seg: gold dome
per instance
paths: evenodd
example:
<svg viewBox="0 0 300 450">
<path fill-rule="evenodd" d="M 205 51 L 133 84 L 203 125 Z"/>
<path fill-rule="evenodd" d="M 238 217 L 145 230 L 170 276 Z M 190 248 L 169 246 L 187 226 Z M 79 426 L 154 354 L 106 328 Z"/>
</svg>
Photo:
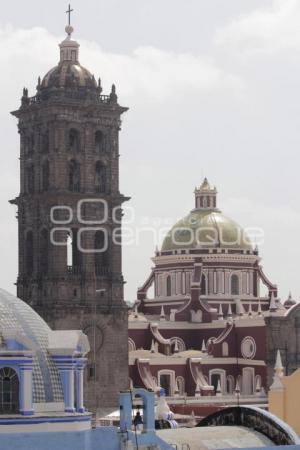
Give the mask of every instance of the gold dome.
<svg viewBox="0 0 300 450">
<path fill-rule="evenodd" d="M 206 210 L 196 209 L 189 214 L 174 225 L 168 233 L 163 242 L 162 251 L 167 251 L 179 249 L 216 248 L 238 249 L 247 250 L 252 250 L 252 245 L 249 238 L 242 228 L 237 223 L 223 215 L 219 210 Z"/>
</svg>

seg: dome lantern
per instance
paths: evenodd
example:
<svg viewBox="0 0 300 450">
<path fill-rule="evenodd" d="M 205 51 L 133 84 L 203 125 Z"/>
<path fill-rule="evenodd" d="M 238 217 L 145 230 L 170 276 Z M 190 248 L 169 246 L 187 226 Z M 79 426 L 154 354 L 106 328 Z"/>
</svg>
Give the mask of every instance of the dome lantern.
<svg viewBox="0 0 300 450">
<path fill-rule="evenodd" d="M 195 192 L 195 209 L 204 210 L 212 210 L 216 209 L 217 203 L 216 205 L 217 193 L 216 187 L 212 187 L 209 183 L 206 177 L 205 177 L 200 187 L 195 189 L 194 194 Z"/>
<path fill-rule="evenodd" d="M 65 29 L 67 36 L 59 45 L 60 49 L 60 61 L 61 63 L 65 61 L 71 61 L 75 63 L 78 62 L 79 46 L 79 44 L 75 41 L 71 39 L 73 31 L 74 31 L 73 27 L 71 25 L 67 25 Z"/>
<path fill-rule="evenodd" d="M 67 61 L 78 62 L 79 44 L 71 39 L 72 34 L 74 30 L 74 29 L 71 25 L 71 13 L 73 12 L 73 8 L 72 10 L 70 3 L 68 9 L 65 14 L 68 14 L 68 24 L 65 28 L 67 35 L 66 39 L 59 45 L 60 47 L 60 62 Z"/>
</svg>

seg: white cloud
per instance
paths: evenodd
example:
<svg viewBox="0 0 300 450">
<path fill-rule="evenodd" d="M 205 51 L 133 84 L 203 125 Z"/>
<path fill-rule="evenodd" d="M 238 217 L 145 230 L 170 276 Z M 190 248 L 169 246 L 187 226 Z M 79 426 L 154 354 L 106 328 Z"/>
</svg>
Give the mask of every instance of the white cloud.
<svg viewBox="0 0 300 450">
<path fill-rule="evenodd" d="M 129 54 L 119 54 L 107 52 L 95 43 L 83 40 L 74 36 L 81 43 L 80 56 L 80 61 L 94 73 L 96 77 L 101 76 L 106 92 L 110 87 L 111 81 L 115 81 L 124 98 L 135 97 L 137 100 L 141 98 L 156 101 L 163 101 L 167 98 L 189 92 L 206 93 L 222 89 L 231 89 L 235 92 L 240 92 L 241 83 L 235 76 L 226 73 L 211 59 L 186 53 L 177 54 L 152 47 L 138 47 Z M 20 88 L 26 81 L 31 88 L 35 87 L 37 76 L 45 74 L 57 62 L 59 54 L 57 45 L 64 38 L 53 36 L 44 29 L 40 28 L 25 29 L 15 29 L 8 25 L 5 29 L 0 29 L 0 64 L 7 69 L 0 73 L 1 86 L 5 86 L 6 97 L 8 97 L 6 89 L 8 88 L 10 92 L 20 92 Z"/>
<path fill-rule="evenodd" d="M 292 48 L 300 48 L 300 4 L 299 0 L 273 0 L 271 7 L 257 9 L 246 15 L 242 15 L 234 19 L 227 25 L 217 31 L 215 38 L 216 43 L 223 46 L 229 46 L 239 50 L 253 52 L 263 52 L 272 53 L 283 49 Z"/>
</svg>

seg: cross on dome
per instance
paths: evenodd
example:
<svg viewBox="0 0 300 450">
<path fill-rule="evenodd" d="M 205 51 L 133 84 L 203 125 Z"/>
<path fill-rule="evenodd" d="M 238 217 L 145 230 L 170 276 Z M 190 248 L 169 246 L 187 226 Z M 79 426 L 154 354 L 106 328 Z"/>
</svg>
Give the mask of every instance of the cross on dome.
<svg viewBox="0 0 300 450">
<path fill-rule="evenodd" d="M 68 11 L 67 9 L 66 14 L 68 14 L 68 24 L 70 27 L 71 23 L 71 14 L 74 10 L 75 9 L 71 9 L 71 5 L 69 3 L 68 7 Z"/>
</svg>

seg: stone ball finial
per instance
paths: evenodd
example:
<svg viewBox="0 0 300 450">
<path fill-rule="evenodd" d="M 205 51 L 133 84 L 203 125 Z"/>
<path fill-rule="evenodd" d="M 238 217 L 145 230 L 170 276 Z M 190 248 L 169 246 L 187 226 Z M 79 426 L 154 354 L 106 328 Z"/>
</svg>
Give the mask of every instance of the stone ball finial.
<svg viewBox="0 0 300 450">
<path fill-rule="evenodd" d="M 73 34 L 74 29 L 71 25 L 67 25 L 65 28 L 65 30 L 69 37 L 70 35 L 71 37 L 72 32 Z"/>
</svg>

